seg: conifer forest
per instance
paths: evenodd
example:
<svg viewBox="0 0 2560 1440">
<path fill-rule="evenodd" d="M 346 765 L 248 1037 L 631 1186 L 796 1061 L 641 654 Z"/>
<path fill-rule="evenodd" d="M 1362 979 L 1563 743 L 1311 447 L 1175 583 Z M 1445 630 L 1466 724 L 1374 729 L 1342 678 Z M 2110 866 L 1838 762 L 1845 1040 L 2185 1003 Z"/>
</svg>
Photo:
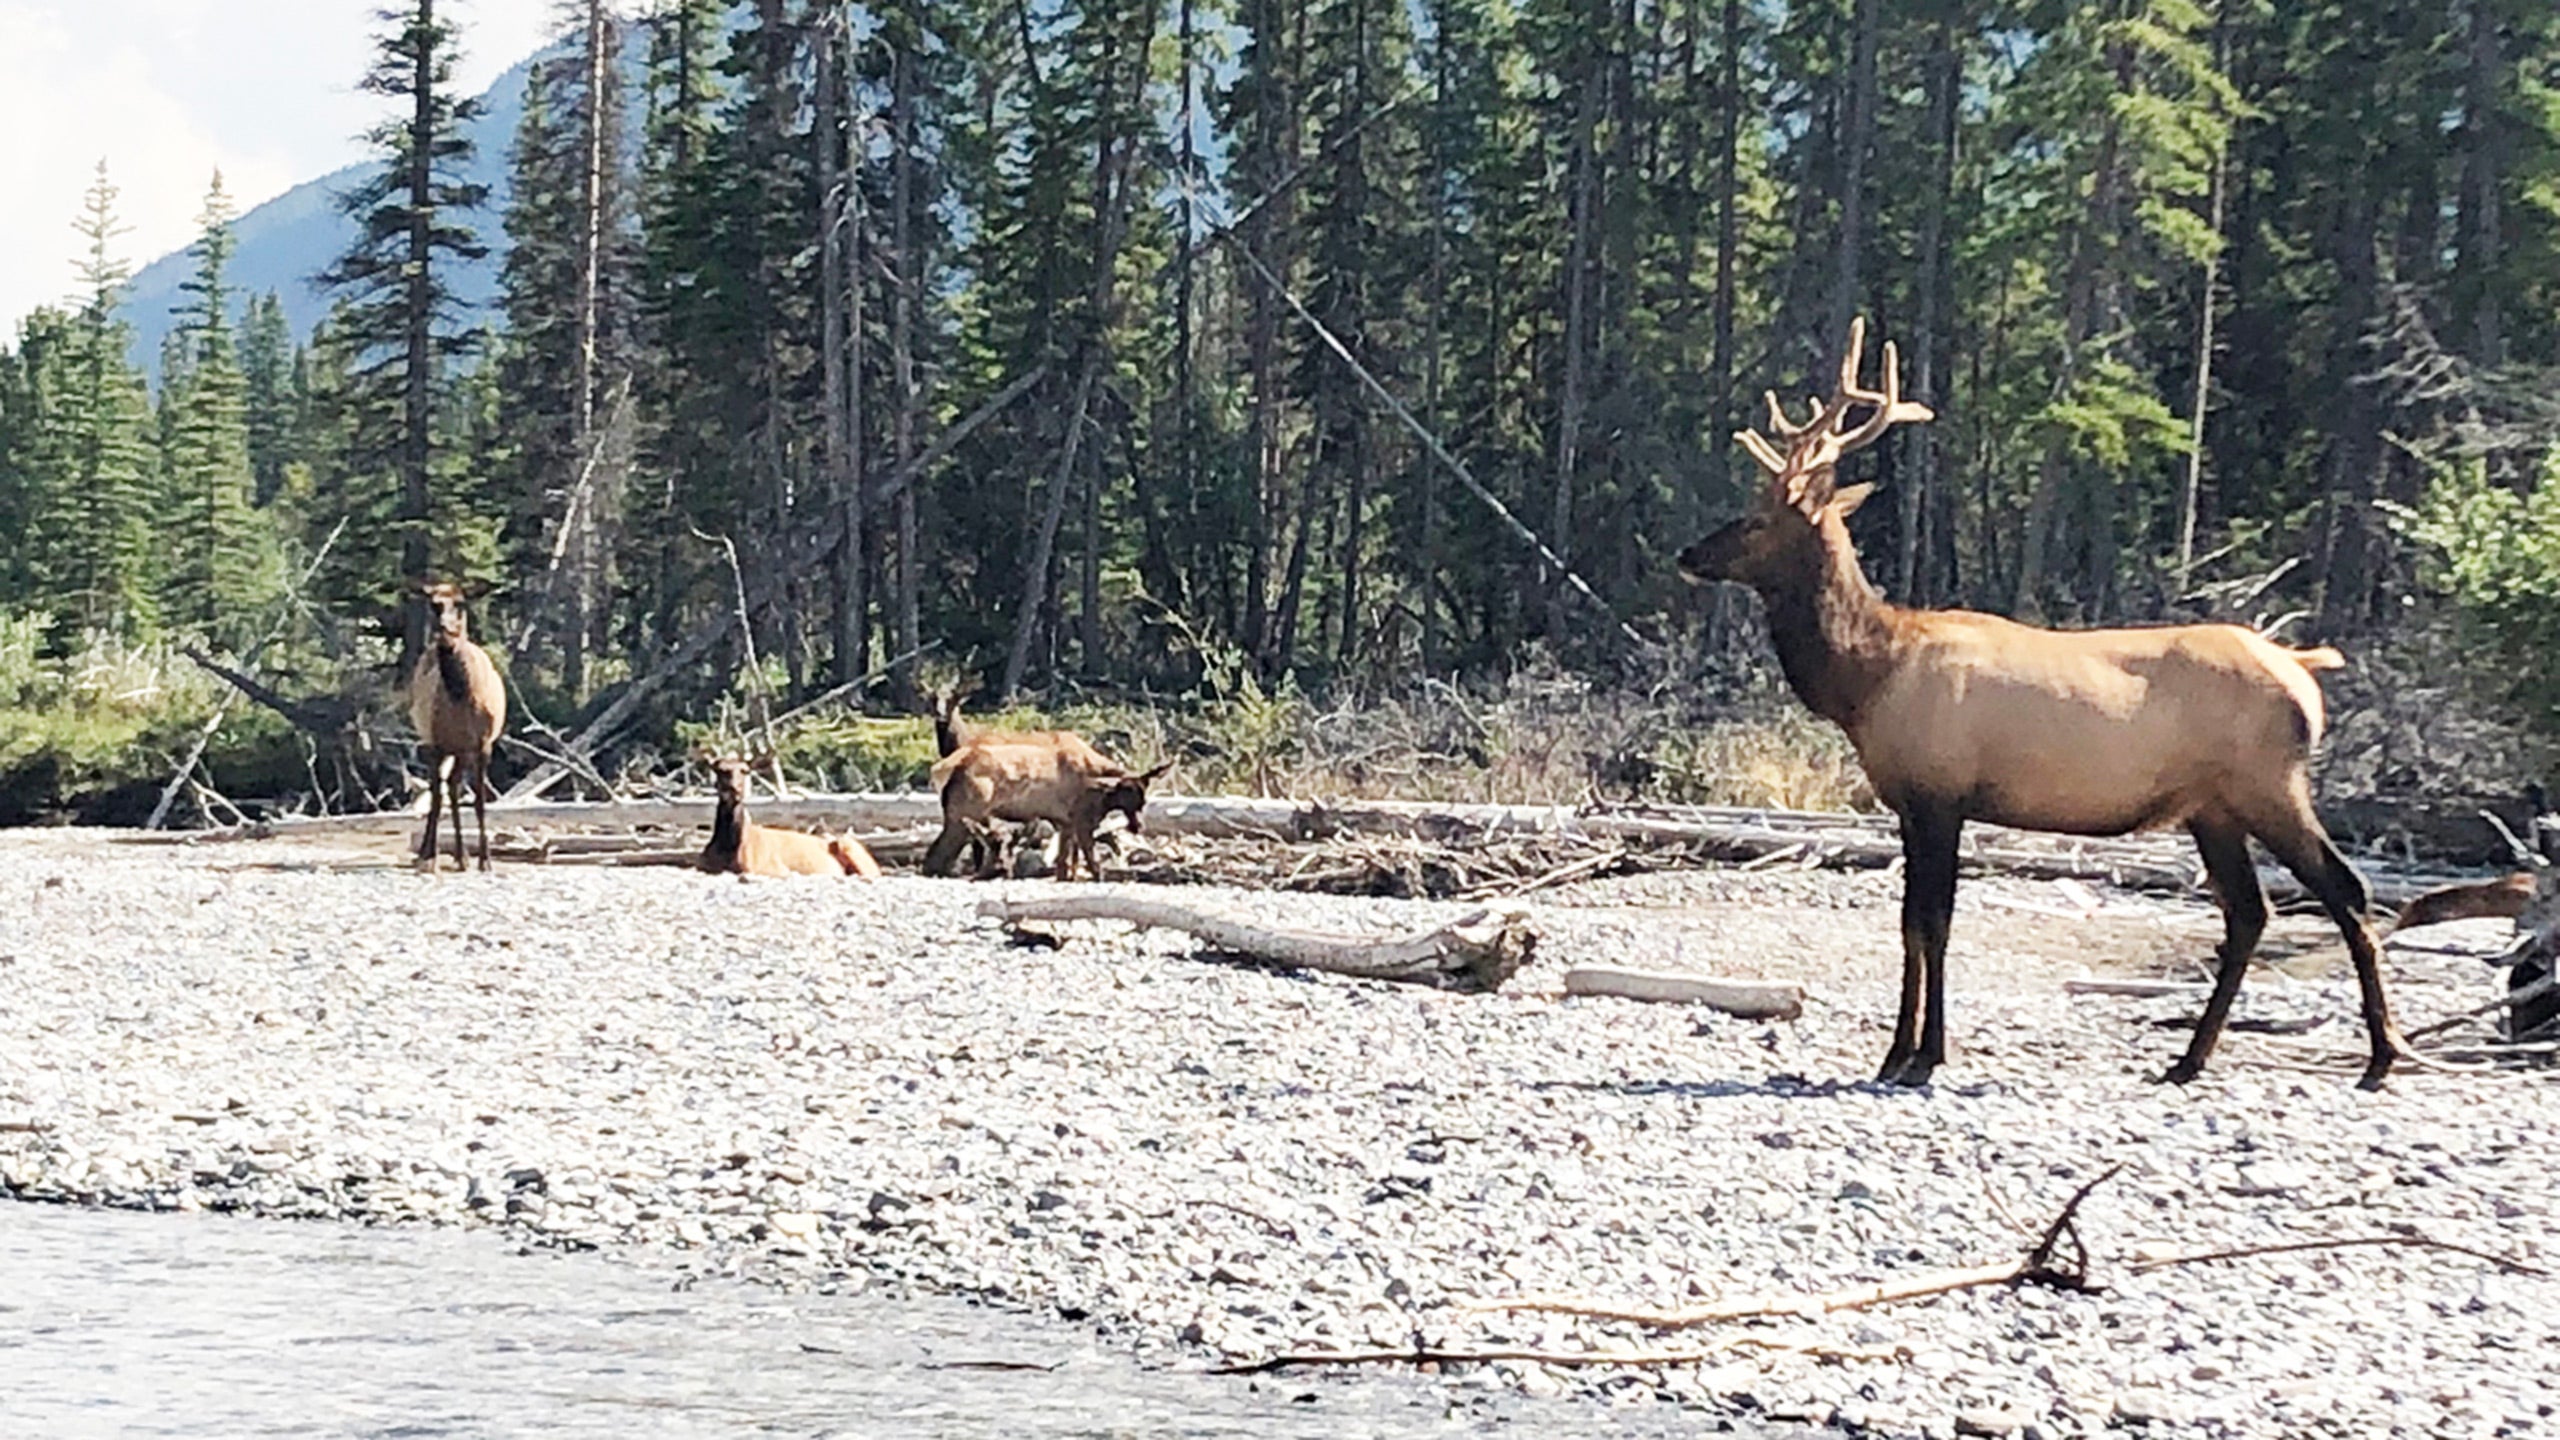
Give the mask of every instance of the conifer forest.
<svg viewBox="0 0 2560 1440">
<path fill-rule="evenodd" d="M 471 178 L 453 58 L 473 37 L 440 0 L 391 0 L 362 87 L 380 102 L 365 180 L 340 194 L 354 240 L 315 276 L 330 309 L 307 334 L 231 277 L 233 204 L 212 176 L 169 341 L 138 366 L 112 156 L 63 231 L 79 289 L 0 338 L 0 714 L 0 765 L 164 775 L 200 725 L 65 716 L 85 666 L 188 671 L 192 651 L 275 690 L 267 715 L 372 702 L 417 634 L 416 580 L 455 580 L 527 710 L 567 735 L 619 704 L 618 733 L 657 742 L 750 687 L 782 710 L 831 693 L 885 715 L 963 672 L 985 697 L 1378 696 L 1505 675 L 1533 656 L 1600 686 L 1643 684 L 1758 634 L 1747 597 L 1682 584 L 1672 554 L 1740 509 L 1758 473 L 1731 433 L 1764 422 L 1760 393 L 1822 389 L 1853 315 L 1901 345 L 1904 393 L 1935 409 L 1860 461 L 1879 489 L 1854 526 L 1870 577 L 1892 599 L 2076 624 L 2229 617 L 2366 654 L 2436 633 L 2466 689 L 2549 729 L 2560 690 L 2560 9 L 2542 0 L 914 0 L 569 0 L 531 76 L 502 202 Z M 455 270 L 503 252 L 494 307 L 458 303 Z"/>
</svg>

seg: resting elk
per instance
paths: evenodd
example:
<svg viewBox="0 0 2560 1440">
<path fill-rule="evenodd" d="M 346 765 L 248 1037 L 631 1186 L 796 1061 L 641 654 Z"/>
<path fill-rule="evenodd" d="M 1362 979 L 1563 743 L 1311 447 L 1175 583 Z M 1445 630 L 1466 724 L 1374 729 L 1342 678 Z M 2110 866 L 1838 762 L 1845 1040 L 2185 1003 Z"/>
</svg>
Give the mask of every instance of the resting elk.
<svg viewBox="0 0 2560 1440">
<path fill-rule="evenodd" d="M 1071 880 L 1080 864 L 1089 878 L 1101 878 L 1094 842 L 1100 821 L 1114 809 L 1124 813 L 1130 831 L 1139 831 L 1148 786 L 1171 768 L 1171 761 L 1137 775 L 1103 756 L 1081 737 L 1065 731 L 980 732 L 937 761 L 930 777 L 941 798 L 945 826 L 924 857 L 925 874 L 946 875 L 964 844 L 983 845 L 996 821 L 1049 820 L 1061 831 L 1056 877 Z"/>
<path fill-rule="evenodd" d="M 469 639 L 464 603 L 460 589 L 449 583 L 421 582 L 420 589 L 431 616 L 427 643 L 407 678 L 407 695 L 412 722 L 430 760 L 429 811 L 416 853 L 421 864 L 436 869 L 439 816 L 450 800 L 456 870 L 465 869 L 462 829 L 462 786 L 467 775 L 478 824 L 478 865 L 483 872 L 491 869 L 484 807 L 496 795 L 487 774 L 493 750 L 505 724 L 507 703 L 504 685 L 486 652 Z"/>
<path fill-rule="evenodd" d="M 849 837 L 825 837 L 789 829 L 778 829 L 754 824 L 747 812 L 751 773 L 771 762 L 769 757 L 744 758 L 704 756 L 715 776 L 717 801 L 711 838 L 699 857 L 700 868 L 711 873 L 764 876 L 857 874 L 867 879 L 879 879 L 880 869 L 866 847 Z"/>
<path fill-rule="evenodd" d="M 2536 814 L 2532 824 L 2538 851 L 2514 835 L 2492 812 L 2481 813 L 2498 830 L 2519 863 L 2529 868 L 2491 880 L 2446 886 L 2420 894 L 2401 909 L 2393 921 L 2392 932 L 2467 918 L 2518 918 L 2547 893 L 2560 887 L 2560 814 Z M 2548 804 L 2539 784 L 2527 786 L 2527 800 L 2538 813 Z"/>
<path fill-rule="evenodd" d="M 1931 420 L 1927 406 L 1900 398 L 1896 349 L 1885 345 L 1880 390 L 1859 386 L 1864 320 L 1853 322 L 1835 391 L 1799 423 L 1769 396 L 1772 436 L 1736 435 L 1767 474 L 1747 514 L 1681 552 L 1677 563 L 1691 582 L 1740 582 L 1761 595 L 1781 669 L 1800 700 L 1845 731 L 1876 793 L 1899 817 L 1905 860 L 1902 985 L 1896 1028 L 1878 1080 L 1923 1085 L 1945 1058 L 1945 966 L 1962 828 L 1968 820 L 2097 837 L 2179 824 L 2195 839 L 2226 924 L 2214 987 L 2185 1053 L 2161 1078 L 2181 1084 L 2196 1078 L 2216 1045 L 2268 913 L 2247 843 L 2254 836 L 2319 899 L 2344 936 L 2356 971 L 2370 1052 L 2361 1085 L 2377 1088 L 2405 1048 L 2390 1017 L 2364 881 L 2329 840 L 2312 806 L 2307 767 L 2325 720 L 2315 673 L 2344 665 L 2335 649 L 2288 649 L 2242 627 L 2216 624 L 2062 632 L 1971 612 L 1909 609 L 1886 602 L 1864 576 L 1845 524 L 1873 486 L 1837 484 L 1837 464 L 1899 423 Z"/>
</svg>

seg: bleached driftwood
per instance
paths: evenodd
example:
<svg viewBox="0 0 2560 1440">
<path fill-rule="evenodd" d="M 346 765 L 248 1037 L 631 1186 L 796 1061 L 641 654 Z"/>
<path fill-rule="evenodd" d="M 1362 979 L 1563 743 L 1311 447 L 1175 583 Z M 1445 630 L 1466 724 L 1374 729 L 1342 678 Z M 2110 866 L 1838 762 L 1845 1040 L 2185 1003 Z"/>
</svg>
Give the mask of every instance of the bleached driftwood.
<svg viewBox="0 0 2560 1440">
<path fill-rule="evenodd" d="M 2206 993 L 2211 989 L 2209 983 L 2147 979 L 2069 979 L 2062 984 L 2065 994 L 2112 996 L 2136 998 L 2190 997 Z"/>
<path fill-rule="evenodd" d="M 1781 855 L 1828 868 L 1880 868 L 1900 860 L 1902 849 L 1892 816 L 1709 806 L 1653 807 L 1588 811 L 1565 806 L 1151 795 L 1145 813 L 1149 832 L 1160 835 L 1305 843 L 1345 838 L 1418 840 L 1454 849 L 1500 840 L 1550 838 L 1684 853 L 1693 858 L 1739 863 Z M 2186 892 L 2199 883 L 2192 847 L 2182 836 L 2067 837 L 1976 825 L 1967 827 L 1962 856 L 1971 865 L 2030 878 L 2101 880 L 2138 888 Z M 939 797 L 917 791 L 803 796 L 758 803 L 758 817 L 779 826 L 867 834 L 940 824 Z M 489 807 L 491 824 L 529 828 L 708 827 L 713 806 L 706 798 L 589 802 L 502 801 Z M 281 820 L 192 833 L 194 839 L 310 837 L 409 833 L 416 821 L 409 811 Z M 2368 875 L 2378 900 L 2400 902 L 2443 877 Z M 2271 868 L 2260 872 L 2272 898 L 2281 902 L 2302 894 L 2292 876 Z"/>
<path fill-rule="evenodd" d="M 1569 995 L 1606 996 L 1651 1002 L 1703 1005 L 1741 1018 L 1794 1020 L 1802 1013 L 1803 988 L 1792 983 L 1728 980 L 1597 966 L 1572 969 L 1565 977 L 1565 990 Z"/>
<path fill-rule="evenodd" d="M 1493 991 L 1507 981 L 1530 956 L 1537 938 L 1521 912 L 1480 909 L 1429 930 L 1394 937 L 1336 934 L 1279 928 L 1144 894 L 1101 889 L 1071 895 L 991 898 L 980 903 L 978 913 L 1016 927 L 1035 921 L 1107 920 L 1186 931 L 1220 950 L 1281 965 L 1355 977 L 1424 984 L 1447 989 Z"/>
</svg>

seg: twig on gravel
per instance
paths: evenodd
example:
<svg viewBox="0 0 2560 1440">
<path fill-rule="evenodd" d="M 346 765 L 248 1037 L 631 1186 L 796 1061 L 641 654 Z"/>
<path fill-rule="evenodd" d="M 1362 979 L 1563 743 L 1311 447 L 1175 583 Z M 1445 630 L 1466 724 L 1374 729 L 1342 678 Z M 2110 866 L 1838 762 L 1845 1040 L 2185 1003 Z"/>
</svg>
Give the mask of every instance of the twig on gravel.
<svg viewBox="0 0 2560 1440">
<path fill-rule="evenodd" d="M 2549 1278 L 2549 1272 L 2506 1256 L 2414 1233 L 2398 1233 L 2385 1235 L 2300 1241 L 2233 1248 L 2133 1261 L 2128 1268 L 2138 1273 L 2174 1267 L 2292 1253 L 2357 1248 L 2409 1248 L 2442 1251 L 2484 1261 L 2505 1272 L 2535 1278 Z"/>
<path fill-rule="evenodd" d="M 1207 1373 L 1218 1375 L 1254 1375 L 1301 1367 L 1376 1364 L 1445 1364 L 1525 1363 L 1567 1368 L 1623 1367 L 1650 1368 L 1701 1364 L 1740 1350 L 1763 1350 L 1805 1355 L 1825 1361 L 1897 1361 L 1908 1354 L 1908 1348 L 1900 1345 L 1836 1346 L 1752 1336 L 1736 1336 L 1705 1346 L 1664 1349 L 1561 1351 L 1499 1348 L 1447 1349 L 1417 1344 L 1408 1349 L 1293 1352 L 1211 1368 Z"/>
<path fill-rule="evenodd" d="M 2076 1233 L 2076 1214 L 2091 1192 L 2123 1169 L 2119 1163 L 2079 1187 L 2032 1248 L 2015 1260 L 1964 1268 L 1936 1270 L 1899 1280 L 1871 1283 L 1812 1293 L 1766 1293 L 1677 1310 L 1628 1308 L 1571 1297 L 1526 1297 L 1461 1305 L 1467 1311 L 1532 1311 L 1638 1323 L 1657 1329 L 1685 1329 L 1726 1321 L 1799 1315 L 1814 1316 L 1995 1285 L 2036 1284 L 2075 1292 L 2089 1289 L 2086 1248 Z M 2053 1253 L 2067 1237 L 2075 1253 L 2070 1266 L 2056 1266 Z"/>
<path fill-rule="evenodd" d="M 2560 984 L 2560 971 L 2488 1002 L 2405 1033 L 2404 1038 L 2412 1042 L 2454 1029 L 2466 1021 L 2510 1007 L 2532 1002 L 2552 993 Z"/>
</svg>

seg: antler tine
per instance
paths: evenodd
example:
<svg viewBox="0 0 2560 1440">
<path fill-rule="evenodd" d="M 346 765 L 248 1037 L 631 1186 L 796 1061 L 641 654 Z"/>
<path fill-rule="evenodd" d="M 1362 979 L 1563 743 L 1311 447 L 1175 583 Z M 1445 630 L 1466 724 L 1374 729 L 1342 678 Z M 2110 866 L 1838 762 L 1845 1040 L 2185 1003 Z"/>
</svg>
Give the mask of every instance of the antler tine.
<svg viewBox="0 0 2560 1440">
<path fill-rule="evenodd" d="M 1781 438 L 1791 441 L 1810 427 L 1810 423 L 1799 424 L 1791 420 L 1786 414 L 1782 403 L 1773 389 L 1763 393 L 1769 414 L 1769 428 Z M 1818 406 L 1816 420 L 1820 418 Z"/>
<path fill-rule="evenodd" d="M 1889 340 L 1883 347 L 1883 371 L 1880 390 L 1858 393 L 1856 398 L 1874 407 L 1872 413 L 1857 428 L 1842 435 L 1838 453 L 1845 454 L 1872 442 L 1897 423 L 1929 421 L 1934 418 L 1934 411 L 1924 403 L 1901 400 L 1897 346 Z"/>
<path fill-rule="evenodd" d="M 1735 432 L 1735 438 L 1740 441 L 1762 467 L 1773 475 L 1783 474 L 1786 469 L 1786 459 L 1768 440 L 1755 431 L 1746 429 Z"/>
<path fill-rule="evenodd" d="M 1863 399 L 1858 390 L 1858 373 L 1862 363 L 1865 334 L 1865 318 L 1860 315 L 1852 317 L 1847 344 L 1841 363 L 1838 383 L 1835 393 L 1835 403 L 1852 399 Z"/>
</svg>

